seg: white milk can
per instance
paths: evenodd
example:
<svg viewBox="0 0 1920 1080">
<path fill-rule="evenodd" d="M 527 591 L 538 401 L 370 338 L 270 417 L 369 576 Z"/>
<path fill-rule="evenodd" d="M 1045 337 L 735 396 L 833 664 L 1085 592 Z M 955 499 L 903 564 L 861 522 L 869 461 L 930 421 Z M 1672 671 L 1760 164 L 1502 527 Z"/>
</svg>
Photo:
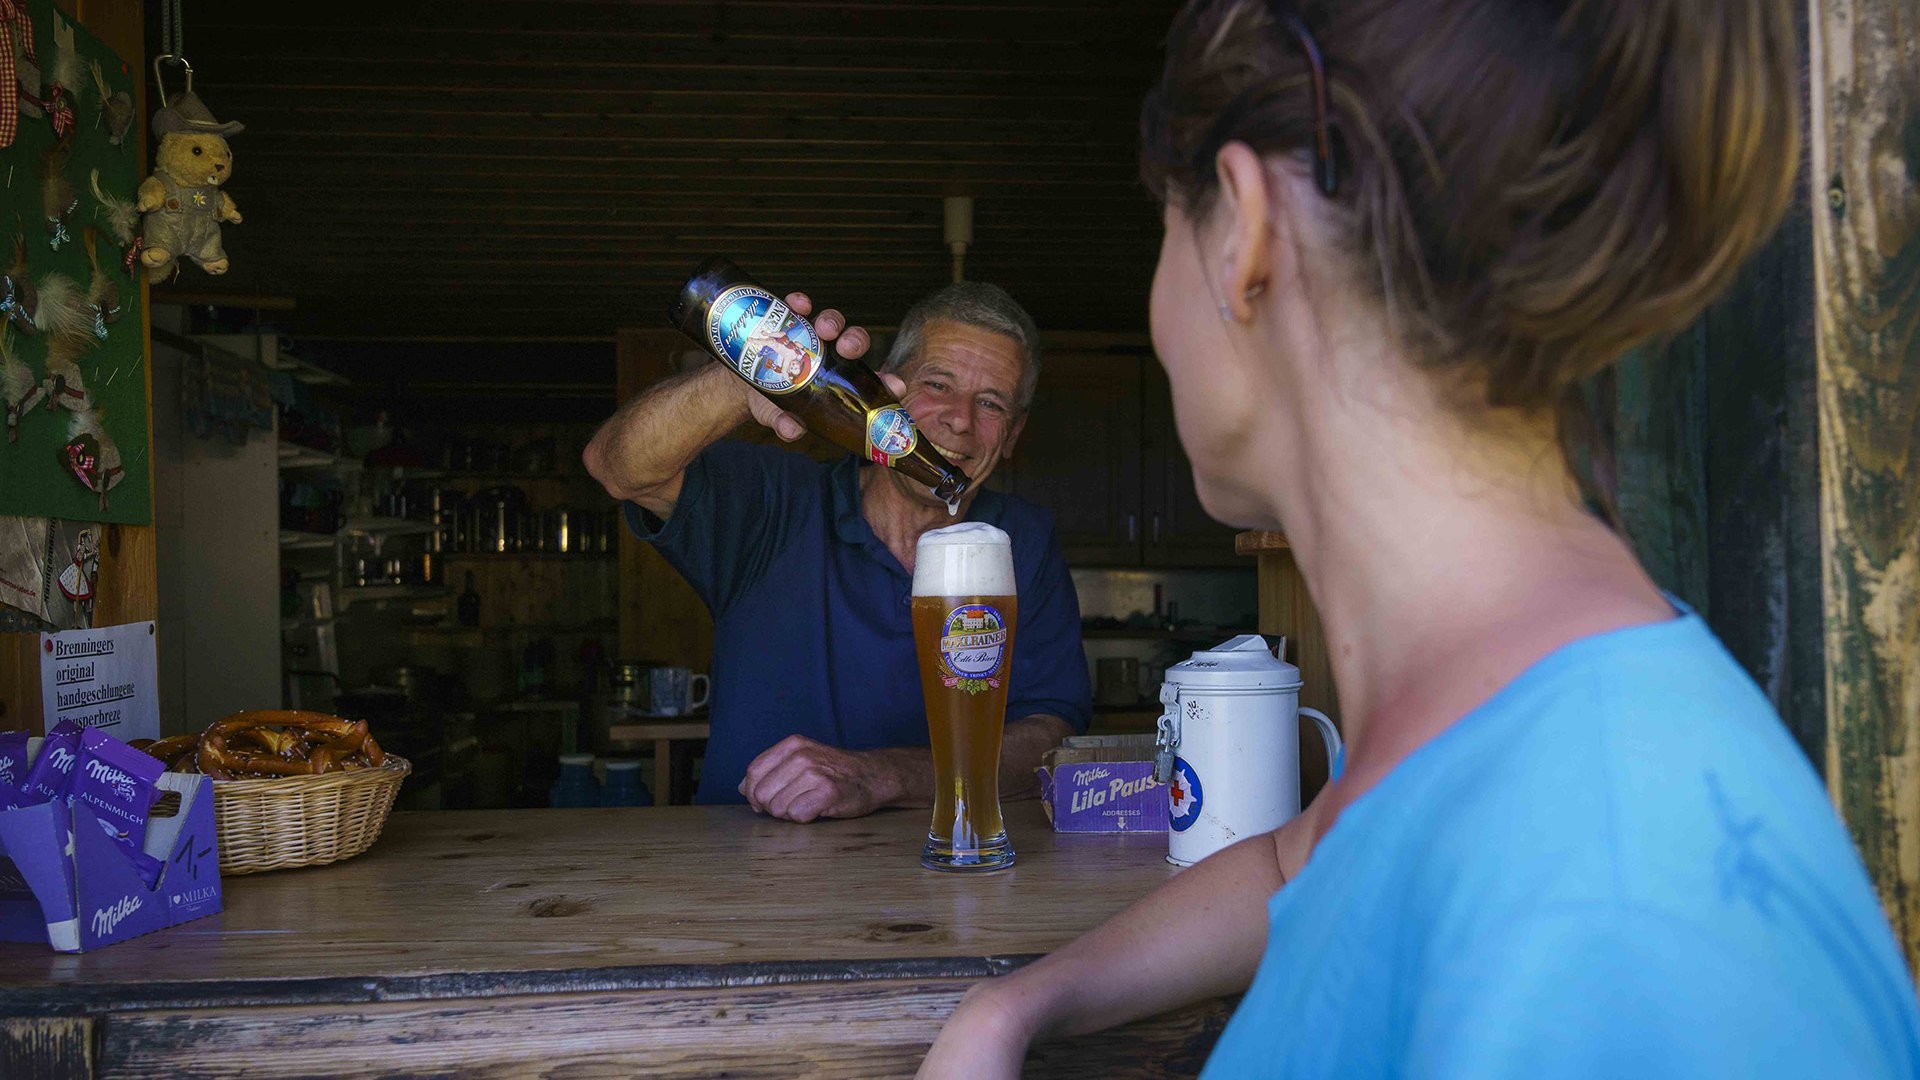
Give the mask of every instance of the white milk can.
<svg viewBox="0 0 1920 1080">
<path fill-rule="evenodd" d="M 1168 668 L 1159 695 L 1165 709 L 1158 722 L 1156 776 L 1170 788 L 1169 862 L 1186 867 L 1241 839 L 1273 830 L 1300 813 L 1299 715 L 1306 714 L 1319 726 L 1329 757 L 1330 776 L 1334 770 L 1343 744 L 1331 720 L 1319 711 L 1297 705 L 1302 681 L 1297 667 L 1276 658 L 1263 637 L 1250 634 L 1236 637 Z"/>
</svg>

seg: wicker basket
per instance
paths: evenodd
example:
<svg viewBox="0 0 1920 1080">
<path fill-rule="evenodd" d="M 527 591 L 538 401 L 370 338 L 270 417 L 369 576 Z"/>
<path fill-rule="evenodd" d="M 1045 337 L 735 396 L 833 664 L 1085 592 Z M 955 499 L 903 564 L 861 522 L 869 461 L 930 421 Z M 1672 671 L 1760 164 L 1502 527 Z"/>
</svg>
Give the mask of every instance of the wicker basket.
<svg viewBox="0 0 1920 1080">
<path fill-rule="evenodd" d="M 380 767 L 310 776 L 218 781 L 213 784 L 220 871 L 227 876 L 331 863 L 362 853 L 376 841 L 411 764 L 390 753 Z"/>
</svg>

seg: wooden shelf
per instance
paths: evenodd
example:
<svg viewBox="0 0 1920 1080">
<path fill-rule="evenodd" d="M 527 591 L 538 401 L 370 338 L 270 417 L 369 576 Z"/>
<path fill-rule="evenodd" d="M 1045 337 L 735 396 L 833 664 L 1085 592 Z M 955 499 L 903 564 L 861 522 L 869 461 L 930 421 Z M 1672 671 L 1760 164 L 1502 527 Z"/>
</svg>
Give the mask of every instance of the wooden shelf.
<svg viewBox="0 0 1920 1080">
<path fill-rule="evenodd" d="M 419 534 L 431 534 L 441 528 L 430 521 L 385 517 L 367 517 L 363 518 L 351 518 L 344 522 L 340 530 L 342 535 L 373 537 Z"/>
<path fill-rule="evenodd" d="M 584 468 L 571 470 L 554 470 L 530 472 L 510 470 L 433 470 L 437 475 L 449 479 L 547 480 L 554 479 L 590 479 Z"/>
<path fill-rule="evenodd" d="M 357 469 L 361 464 L 358 460 L 287 442 L 280 442 L 278 449 L 279 468 L 283 470 L 348 468 Z"/>
<path fill-rule="evenodd" d="M 437 586 L 389 585 L 370 585 L 366 586 L 347 586 L 336 591 L 336 607 L 342 610 L 356 603 L 377 603 L 382 602 L 442 599 L 452 595 L 446 588 Z"/>
<path fill-rule="evenodd" d="M 579 561 L 614 560 L 619 556 L 616 552 L 449 552 L 440 553 L 445 561 L 486 560 L 556 560 Z"/>
<path fill-rule="evenodd" d="M 618 628 L 617 620 L 597 620 L 583 623 L 531 623 L 476 627 L 435 624 L 408 628 L 409 642 L 459 648 L 476 648 L 495 643 L 508 642 L 529 635 L 562 636 L 572 634 L 588 635 L 615 633 Z"/>
<path fill-rule="evenodd" d="M 1276 531 L 1245 531 L 1235 535 L 1235 552 L 1241 555 L 1254 555 L 1263 552 L 1289 550 L 1290 546 L 1284 534 Z"/>
<path fill-rule="evenodd" d="M 295 298 L 271 295 L 157 287 L 152 290 L 151 299 L 154 304 L 225 307 L 261 311 L 289 311 L 297 309 Z"/>
<path fill-rule="evenodd" d="M 314 533 L 282 529 L 279 534 L 279 546 L 282 551 L 319 550 L 332 550 L 338 542 L 338 534 Z"/>
</svg>

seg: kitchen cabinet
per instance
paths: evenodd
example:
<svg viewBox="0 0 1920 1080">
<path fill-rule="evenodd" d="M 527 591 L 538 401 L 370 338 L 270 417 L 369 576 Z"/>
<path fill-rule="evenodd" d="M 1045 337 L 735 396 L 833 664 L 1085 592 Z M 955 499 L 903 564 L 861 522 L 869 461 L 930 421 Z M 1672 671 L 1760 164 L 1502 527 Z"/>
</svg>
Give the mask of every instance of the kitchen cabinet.
<svg viewBox="0 0 1920 1080">
<path fill-rule="evenodd" d="M 1145 565 L 1159 567 L 1244 566 L 1244 562 L 1233 550 L 1236 530 L 1209 517 L 1199 501 L 1190 462 L 1181 445 L 1174 420 L 1168 380 L 1156 360 L 1148 356 L 1143 362 L 1144 421 L 1142 554 Z"/>
<path fill-rule="evenodd" d="M 1210 519 L 1201 507 L 1174 425 L 1167 379 L 1146 344 L 1120 344 L 1098 349 L 1050 348 L 1026 427 L 1011 459 L 988 484 L 1016 494 L 1051 511 L 1069 564 L 1079 566 L 1176 568 L 1244 565 L 1233 552 L 1233 530 Z"/>
<path fill-rule="evenodd" d="M 1049 510 L 1071 564 L 1136 565 L 1139 561 L 1142 518 L 1141 361 L 1137 355 L 1055 351 L 1046 355 L 1042 376 L 1012 459 L 1001 466 L 989 483 Z"/>
</svg>

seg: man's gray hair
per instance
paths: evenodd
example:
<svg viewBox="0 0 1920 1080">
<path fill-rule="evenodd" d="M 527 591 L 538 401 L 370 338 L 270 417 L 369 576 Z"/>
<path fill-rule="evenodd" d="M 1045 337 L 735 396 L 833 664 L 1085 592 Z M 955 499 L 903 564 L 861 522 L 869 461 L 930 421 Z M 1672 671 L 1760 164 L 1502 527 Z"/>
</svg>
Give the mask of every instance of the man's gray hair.
<svg viewBox="0 0 1920 1080">
<path fill-rule="evenodd" d="M 882 370 L 896 373 L 919 355 L 927 323 L 944 319 L 1013 338 L 1023 352 L 1023 368 L 1014 405 L 1016 413 L 1024 413 L 1031 403 L 1041 368 L 1041 348 L 1038 328 L 1027 311 L 1002 288 L 988 283 L 961 281 L 946 286 L 921 299 L 903 318 Z"/>
</svg>

